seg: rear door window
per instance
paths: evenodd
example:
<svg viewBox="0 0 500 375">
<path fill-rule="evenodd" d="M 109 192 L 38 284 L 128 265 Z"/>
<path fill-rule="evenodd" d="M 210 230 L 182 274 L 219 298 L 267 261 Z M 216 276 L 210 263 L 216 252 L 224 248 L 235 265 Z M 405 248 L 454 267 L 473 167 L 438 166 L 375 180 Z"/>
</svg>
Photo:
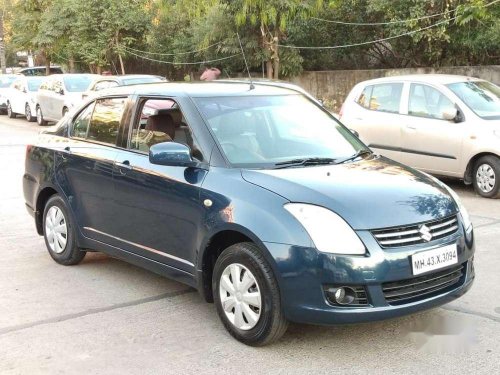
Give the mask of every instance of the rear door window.
<svg viewBox="0 0 500 375">
<path fill-rule="evenodd" d="M 377 111 L 393 113 L 399 113 L 399 110 L 403 85 L 402 83 L 386 83 L 382 84 L 370 85 L 365 88 L 357 99 L 357 103 L 368 109 Z"/>
<path fill-rule="evenodd" d="M 104 98 L 96 101 L 94 109 L 91 118 L 86 138 L 89 140 L 108 144 L 115 145 L 119 131 L 120 124 L 125 108 L 126 98 Z"/>
</svg>

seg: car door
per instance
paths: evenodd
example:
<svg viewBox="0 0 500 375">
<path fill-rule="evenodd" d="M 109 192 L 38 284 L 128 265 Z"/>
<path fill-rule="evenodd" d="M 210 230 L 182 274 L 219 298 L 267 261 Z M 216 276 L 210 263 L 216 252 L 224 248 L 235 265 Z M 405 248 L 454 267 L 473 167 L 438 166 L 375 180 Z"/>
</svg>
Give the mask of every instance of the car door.
<svg viewBox="0 0 500 375">
<path fill-rule="evenodd" d="M 21 114 L 25 112 L 20 104 L 22 100 L 22 79 L 17 79 L 17 80 L 13 82 L 9 91 L 9 100 L 13 112 Z"/>
<path fill-rule="evenodd" d="M 74 212 L 83 234 L 90 238 L 105 242 L 109 239 L 110 223 L 117 220 L 117 213 L 113 202 L 114 196 L 114 189 L 112 177 L 113 169 L 113 164 L 117 154 L 116 142 L 122 117 L 126 107 L 126 97 L 98 99 L 87 106 L 74 117 L 70 126 L 69 136 L 60 146 L 58 172 L 58 181 L 63 189 Z"/>
<path fill-rule="evenodd" d="M 452 175 L 459 176 L 462 144 L 465 129 L 462 123 L 445 119 L 445 113 L 453 110 L 457 106 L 450 99 L 437 88 L 427 84 L 419 83 L 410 83 L 408 93 L 407 108 L 403 109 L 407 112 L 403 125 L 403 162 L 413 167 L 437 174 Z"/>
<path fill-rule="evenodd" d="M 116 211 L 123 220 L 113 222 L 114 245 L 129 251 L 189 272 L 194 271 L 196 241 L 198 230 L 202 224 L 205 209 L 200 203 L 200 188 L 207 170 L 172 166 L 153 165 L 149 162 L 148 151 L 151 145 L 164 141 L 172 141 L 185 142 L 203 162 L 204 157 L 179 109 L 171 108 L 174 103 L 172 99 L 165 99 L 163 106 L 158 99 L 153 99 L 156 108 L 153 114 L 147 98 L 140 98 L 138 102 L 138 110 L 130 132 L 130 139 L 126 147 L 118 152 L 114 169 L 115 195 Z"/>
<path fill-rule="evenodd" d="M 383 155 L 395 160 L 401 161 L 401 154 L 400 150 L 402 142 L 401 129 L 401 118 L 404 117 L 400 114 L 401 96 L 403 88 L 403 83 L 397 82 L 388 82 L 386 83 L 373 84 L 365 87 L 356 99 L 356 104 L 352 108 L 357 108 L 355 113 L 351 113 L 347 125 L 358 132 L 361 139 L 370 147 Z"/>
<path fill-rule="evenodd" d="M 52 87 L 53 83 L 53 79 L 49 78 L 41 84 L 37 94 L 37 102 L 44 116 L 45 116 L 47 112 L 49 109 L 49 104 L 51 97 Z"/>
<path fill-rule="evenodd" d="M 50 110 L 50 118 L 55 120 L 59 120 L 62 116 L 66 92 L 65 91 L 63 83 L 62 78 L 57 78 L 54 80 L 52 94 L 52 99 L 49 106 Z"/>
</svg>

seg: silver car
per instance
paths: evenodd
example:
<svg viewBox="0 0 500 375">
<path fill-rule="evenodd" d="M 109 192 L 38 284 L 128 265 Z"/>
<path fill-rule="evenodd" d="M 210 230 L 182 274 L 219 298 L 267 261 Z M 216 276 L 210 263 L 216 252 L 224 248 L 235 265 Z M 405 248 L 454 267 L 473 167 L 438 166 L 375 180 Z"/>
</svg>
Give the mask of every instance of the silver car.
<svg viewBox="0 0 500 375">
<path fill-rule="evenodd" d="M 100 75 L 88 74 L 56 74 L 48 76 L 38 89 L 37 98 L 36 111 L 37 123 L 40 125 L 46 125 L 48 121 L 57 121 L 63 117 L 70 109 L 81 102 L 83 93 L 87 90 L 90 85 Z"/>
<path fill-rule="evenodd" d="M 355 131 L 365 143 L 387 157 L 435 175 L 452 177 L 462 179 L 468 184 L 473 183 L 476 191 L 482 196 L 491 198 L 500 197 L 500 88 L 487 81 L 469 77 L 449 75 L 411 75 L 381 78 L 362 82 L 354 87 L 344 102 L 340 115 L 342 122 Z"/>
</svg>

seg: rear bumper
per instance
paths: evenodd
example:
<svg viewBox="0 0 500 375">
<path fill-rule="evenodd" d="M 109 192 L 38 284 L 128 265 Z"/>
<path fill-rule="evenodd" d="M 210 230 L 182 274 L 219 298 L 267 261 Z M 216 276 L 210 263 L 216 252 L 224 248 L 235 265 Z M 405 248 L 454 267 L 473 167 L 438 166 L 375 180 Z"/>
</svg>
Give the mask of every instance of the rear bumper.
<svg viewBox="0 0 500 375">
<path fill-rule="evenodd" d="M 473 283 L 474 277 L 473 259 L 474 251 L 473 230 L 466 234 L 461 228 L 456 234 L 437 241 L 431 245 L 422 245 L 408 246 L 397 249 L 381 249 L 369 232 L 362 234 L 358 233 L 367 247 L 370 256 L 341 256 L 321 253 L 311 248 L 300 248 L 283 244 L 265 243 L 275 260 L 280 286 L 282 303 L 286 317 L 292 322 L 327 325 L 355 323 L 387 319 L 410 314 L 442 305 L 460 297 L 469 290 Z M 423 250 L 446 245 L 457 243 L 458 264 L 448 268 L 463 265 L 462 276 L 458 282 L 440 291 L 423 295 L 405 303 L 391 303 L 387 301 L 382 287 L 384 283 L 414 279 L 411 264 L 411 255 Z M 360 307 L 336 306 L 328 302 L 324 290 L 324 285 L 351 286 L 360 286 L 365 289 L 368 300 L 367 305 Z M 433 271 L 426 274 L 431 276 Z"/>
</svg>

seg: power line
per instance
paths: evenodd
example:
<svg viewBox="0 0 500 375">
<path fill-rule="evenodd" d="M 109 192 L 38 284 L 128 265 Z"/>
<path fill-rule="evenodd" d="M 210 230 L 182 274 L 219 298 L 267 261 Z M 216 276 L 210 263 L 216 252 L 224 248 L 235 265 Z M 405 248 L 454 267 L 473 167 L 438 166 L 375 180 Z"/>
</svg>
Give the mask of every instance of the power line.
<svg viewBox="0 0 500 375">
<path fill-rule="evenodd" d="M 318 49 L 316 50 L 325 49 L 332 49 L 347 48 L 378 43 L 398 38 L 404 36 L 408 36 L 440 25 L 455 20 L 460 16 L 456 16 L 445 20 L 440 21 L 428 26 L 415 30 L 404 33 L 397 35 L 364 42 L 343 45 L 329 46 L 300 46 L 286 45 L 278 44 L 278 46 L 283 48 L 298 49 L 307 49 L 311 50 Z M 500 0 L 495 0 L 483 6 L 485 7 L 490 6 L 500 1 Z"/>
<path fill-rule="evenodd" d="M 132 52 L 127 52 L 134 56 L 143 59 L 159 63 L 174 65 L 192 65 L 208 63 L 220 61 L 232 58 L 241 55 L 241 52 L 228 56 L 216 59 L 207 60 L 194 62 L 181 62 L 167 61 L 155 59 L 144 56 L 139 55 Z"/>
<path fill-rule="evenodd" d="M 161 53 L 144 51 L 125 46 L 126 45 L 121 45 L 121 47 L 128 51 L 132 51 L 134 52 L 147 54 L 161 56 L 166 56 L 185 55 L 195 53 L 207 50 L 214 46 L 219 45 L 223 43 L 224 42 L 220 41 L 216 43 L 215 43 L 203 48 L 195 50 L 182 52 L 172 53 Z"/>
<path fill-rule="evenodd" d="M 453 12 L 457 10 L 457 8 L 453 8 L 455 9 L 445 11 L 443 12 L 410 19 L 389 21 L 383 22 L 347 22 L 335 20 L 330 20 L 317 17 L 310 17 L 313 19 L 324 22 L 338 24 L 342 25 L 361 26 L 378 26 L 394 24 L 404 23 L 426 19 L 432 18 L 448 14 Z M 483 6 L 486 7 L 492 5 L 500 0 L 496 0 Z"/>
</svg>

